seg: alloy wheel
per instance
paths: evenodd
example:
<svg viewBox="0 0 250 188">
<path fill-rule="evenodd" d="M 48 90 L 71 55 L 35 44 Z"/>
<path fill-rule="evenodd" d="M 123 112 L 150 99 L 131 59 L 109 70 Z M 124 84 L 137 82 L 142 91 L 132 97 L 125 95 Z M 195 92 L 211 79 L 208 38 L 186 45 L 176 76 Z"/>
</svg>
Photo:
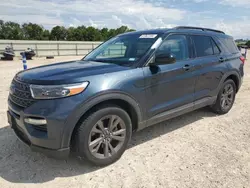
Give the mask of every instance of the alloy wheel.
<svg viewBox="0 0 250 188">
<path fill-rule="evenodd" d="M 232 106 L 234 98 L 234 89 L 232 85 L 233 84 L 229 84 L 225 85 L 225 86 L 221 95 L 221 107 L 225 110 L 229 109 Z"/>
<path fill-rule="evenodd" d="M 119 151 L 123 145 L 125 141 L 126 135 L 126 127 L 124 122 L 119 116 L 115 115 L 109 115 L 100 119 L 93 127 L 89 135 L 89 139 L 88 144 L 89 150 L 94 157 L 101 159 L 109 158 L 110 157 Z"/>
</svg>

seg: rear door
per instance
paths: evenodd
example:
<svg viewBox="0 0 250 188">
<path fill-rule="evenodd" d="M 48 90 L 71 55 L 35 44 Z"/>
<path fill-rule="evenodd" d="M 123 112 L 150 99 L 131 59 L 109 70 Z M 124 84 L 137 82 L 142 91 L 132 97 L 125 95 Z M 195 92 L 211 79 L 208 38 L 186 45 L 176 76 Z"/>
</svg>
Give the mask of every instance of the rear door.
<svg viewBox="0 0 250 188">
<path fill-rule="evenodd" d="M 215 41 L 211 36 L 199 35 L 192 35 L 191 38 L 192 38 L 195 54 L 194 64 L 195 72 L 198 76 L 195 84 L 195 88 L 194 99 L 195 101 L 203 99 L 214 96 L 216 95 L 215 91 L 219 84 L 224 72 L 226 72 L 227 68 L 224 64 L 225 59 L 222 55 L 217 43 Z"/>
</svg>

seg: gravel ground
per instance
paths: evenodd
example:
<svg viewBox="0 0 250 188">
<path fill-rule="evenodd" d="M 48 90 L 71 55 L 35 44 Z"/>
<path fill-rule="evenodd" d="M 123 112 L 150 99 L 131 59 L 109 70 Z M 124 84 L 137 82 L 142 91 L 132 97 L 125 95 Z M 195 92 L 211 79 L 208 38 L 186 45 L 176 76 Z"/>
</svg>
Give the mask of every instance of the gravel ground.
<svg viewBox="0 0 250 188">
<path fill-rule="evenodd" d="M 18 140 L 8 125 L 6 116 L 7 106 L 8 89 L 12 78 L 17 71 L 22 69 L 22 65 L 20 59 L 12 62 L 0 62 L 0 132 L 0 188 L 11 187 L 54 187 L 89 187 L 130 188 L 143 187 L 147 188 L 154 187 L 177 187 L 181 188 L 190 187 L 194 188 L 209 187 L 219 187 L 246 188 L 250 187 L 250 118 L 249 114 L 250 110 L 250 99 L 249 95 L 250 87 L 250 65 L 246 62 L 245 69 L 245 76 L 243 85 L 237 96 L 235 105 L 228 115 L 217 116 L 206 109 L 202 109 L 154 126 L 148 128 L 133 135 L 132 140 L 128 148 L 120 160 L 114 164 L 104 168 L 94 167 L 88 164 L 83 160 L 72 158 L 65 160 L 57 160 L 49 158 L 39 153 L 30 152 L 30 149 Z M 28 62 L 28 66 L 30 67 L 68 60 L 80 59 L 80 57 L 58 57 L 53 60 L 36 59 Z"/>
</svg>

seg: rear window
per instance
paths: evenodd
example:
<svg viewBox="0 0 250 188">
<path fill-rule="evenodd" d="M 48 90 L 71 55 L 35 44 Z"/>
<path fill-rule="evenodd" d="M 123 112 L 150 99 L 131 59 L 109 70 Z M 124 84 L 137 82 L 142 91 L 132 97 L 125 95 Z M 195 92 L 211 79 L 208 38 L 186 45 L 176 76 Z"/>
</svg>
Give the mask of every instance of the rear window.
<svg viewBox="0 0 250 188">
<path fill-rule="evenodd" d="M 231 38 L 220 38 L 219 40 L 225 45 L 229 52 L 235 54 L 233 53 L 238 53 L 239 51 L 239 50 L 236 45 L 233 39 Z"/>
<path fill-rule="evenodd" d="M 196 35 L 198 36 L 192 36 L 194 43 L 196 51 L 196 56 L 198 57 L 209 56 L 214 54 L 213 52 L 213 48 L 212 41 L 211 37 L 205 36 L 200 36 Z"/>
</svg>

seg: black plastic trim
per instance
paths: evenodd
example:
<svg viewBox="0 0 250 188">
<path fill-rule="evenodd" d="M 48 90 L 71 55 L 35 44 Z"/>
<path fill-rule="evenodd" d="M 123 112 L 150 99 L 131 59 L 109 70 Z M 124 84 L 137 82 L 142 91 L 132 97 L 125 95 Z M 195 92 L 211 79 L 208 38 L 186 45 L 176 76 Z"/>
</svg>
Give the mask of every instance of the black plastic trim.
<svg viewBox="0 0 250 188">
<path fill-rule="evenodd" d="M 217 96 L 213 97 L 209 97 L 184 105 L 173 109 L 162 113 L 155 116 L 151 118 L 143 123 L 139 124 L 141 125 L 138 130 L 144 129 L 146 127 L 162 122 L 170 119 L 184 114 L 200 108 L 210 105 L 214 104 L 214 103 L 216 100 Z"/>
</svg>

